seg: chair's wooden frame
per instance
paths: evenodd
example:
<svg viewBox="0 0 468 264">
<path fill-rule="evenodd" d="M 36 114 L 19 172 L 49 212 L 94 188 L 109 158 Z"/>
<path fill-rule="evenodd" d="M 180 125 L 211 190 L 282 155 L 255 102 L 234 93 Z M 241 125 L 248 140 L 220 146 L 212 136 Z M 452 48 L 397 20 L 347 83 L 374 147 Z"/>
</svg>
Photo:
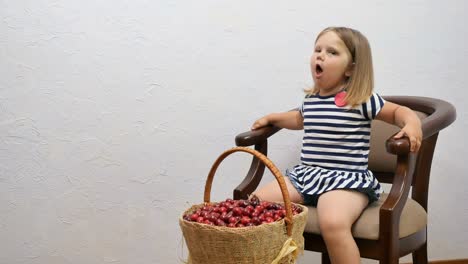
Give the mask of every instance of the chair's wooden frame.
<svg viewBox="0 0 468 264">
<path fill-rule="evenodd" d="M 427 227 L 410 236 L 399 238 L 399 223 L 402 210 L 407 200 L 411 185 L 412 189 L 411 197 L 421 205 L 427 212 L 429 180 L 432 161 L 439 131 L 451 124 L 456 118 L 455 108 L 449 103 L 442 100 L 424 97 L 404 96 L 386 96 L 385 99 L 423 113 L 428 116 L 422 120 L 423 139 L 421 147 L 417 155 L 409 152 L 409 142 L 407 138 L 395 140 L 391 136 L 386 142 L 386 148 L 388 152 L 397 156 L 397 164 L 394 173 L 373 171 L 380 182 L 393 184 L 388 197 L 380 209 L 379 240 L 355 239 L 362 257 L 378 260 L 382 263 L 398 263 L 399 258 L 410 253 L 413 253 L 413 263 L 428 263 L 427 252 Z M 267 155 L 268 138 L 281 129 L 277 127 L 270 126 L 260 129 L 239 134 L 235 140 L 237 146 L 250 146 L 254 145 L 255 149 Z M 235 188 L 233 195 L 236 200 L 245 198 L 256 189 L 261 180 L 265 167 L 257 158 L 253 158 L 251 166 L 246 176 L 239 186 Z M 325 244 L 320 234 L 304 233 L 305 243 L 305 249 L 322 253 L 322 263 L 330 263 Z"/>
</svg>

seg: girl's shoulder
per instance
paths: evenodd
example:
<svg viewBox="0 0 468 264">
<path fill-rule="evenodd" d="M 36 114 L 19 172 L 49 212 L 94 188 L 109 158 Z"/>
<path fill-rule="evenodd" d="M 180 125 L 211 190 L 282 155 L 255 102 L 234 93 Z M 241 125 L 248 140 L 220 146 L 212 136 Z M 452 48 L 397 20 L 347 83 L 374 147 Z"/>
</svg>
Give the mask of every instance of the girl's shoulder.
<svg viewBox="0 0 468 264">
<path fill-rule="evenodd" d="M 380 111 L 383 107 L 385 103 L 385 99 L 378 94 L 379 93 L 373 92 L 366 101 L 356 107 L 367 120 L 371 120 L 375 118 L 375 117 Z"/>
</svg>

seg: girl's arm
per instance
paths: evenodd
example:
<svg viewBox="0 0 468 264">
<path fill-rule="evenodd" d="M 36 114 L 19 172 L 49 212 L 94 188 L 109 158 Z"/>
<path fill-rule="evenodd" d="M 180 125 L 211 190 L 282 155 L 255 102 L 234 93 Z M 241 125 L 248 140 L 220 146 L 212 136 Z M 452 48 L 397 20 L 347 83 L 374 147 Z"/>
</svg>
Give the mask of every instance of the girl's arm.
<svg viewBox="0 0 468 264">
<path fill-rule="evenodd" d="M 293 111 L 286 112 L 280 113 L 272 113 L 265 116 L 255 121 L 251 129 L 255 130 L 268 125 L 273 125 L 281 128 L 285 128 L 294 130 L 298 130 L 303 129 L 303 118 L 301 114 L 297 109 Z"/>
<path fill-rule="evenodd" d="M 376 119 L 381 120 L 385 122 L 399 126 L 402 130 L 393 137 L 396 138 L 400 138 L 404 136 L 408 137 L 410 141 L 410 148 L 411 152 L 417 152 L 421 146 L 422 136 L 421 124 L 420 120 L 414 111 L 413 111 L 407 107 L 403 106 L 387 101 L 379 113 L 376 117 Z"/>
</svg>

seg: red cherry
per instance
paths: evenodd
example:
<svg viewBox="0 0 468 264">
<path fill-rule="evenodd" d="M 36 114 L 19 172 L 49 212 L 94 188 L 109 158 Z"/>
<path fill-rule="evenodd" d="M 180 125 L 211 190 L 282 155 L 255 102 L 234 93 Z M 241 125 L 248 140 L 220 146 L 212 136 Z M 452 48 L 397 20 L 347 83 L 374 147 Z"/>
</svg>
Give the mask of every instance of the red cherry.
<svg viewBox="0 0 468 264">
<path fill-rule="evenodd" d="M 220 219 L 224 219 L 227 215 L 229 213 L 225 212 L 222 212 L 219 217 Z"/>
<path fill-rule="evenodd" d="M 249 214 L 252 214 L 255 210 L 253 206 L 251 205 L 249 205 L 245 207 L 245 211 Z"/>
<path fill-rule="evenodd" d="M 265 207 L 260 205 L 259 205 L 255 207 L 255 211 L 260 213 L 264 211 Z"/>
<path fill-rule="evenodd" d="M 212 222 L 208 220 L 204 220 L 204 224 L 213 225 L 214 225 L 213 222 Z"/>
<path fill-rule="evenodd" d="M 284 209 L 282 209 L 278 211 L 278 213 L 281 217 L 285 217 L 286 215 L 286 210 Z"/>
<path fill-rule="evenodd" d="M 221 214 L 221 220 L 222 218 L 224 222 L 229 223 L 229 218 L 232 217 L 232 212 L 228 212 L 230 213 L 227 213 L 224 215 Z"/>
<path fill-rule="evenodd" d="M 258 205 L 260 202 L 261 201 L 257 198 L 259 197 L 253 196 L 249 199 L 250 204 L 254 206 Z"/>
<path fill-rule="evenodd" d="M 245 200 L 240 200 L 239 203 L 240 206 L 245 208 L 246 207 L 250 205 L 249 201 Z"/>
<path fill-rule="evenodd" d="M 242 209 L 244 208 L 238 207 L 234 207 L 232 210 L 234 215 L 239 216 L 241 216 L 242 215 L 244 210 Z"/>
<path fill-rule="evenodd" d="M 205 211 L 201 211 L 199 215 L 203 217 L 205 217 L 210 213 L 206 211 Z"/>
<path fill-rule="evenodd" d="M 216 219 L 218 219 L 219 218 L 221 214 L 216 212 L 214 212 L 210 214 Z"/>
<path fill-rule="evenodd" d="M 223 220 L 219 219 L 217 219 L 215 223 L 216 223 L 217 226 L 226 226 L 226 224 Z"/>
<path fill-rule="evenodd" d="M 269 223 L 283 219 L 286 215 L 286 211 L 283 204 L 256 200 L 235 200 L 227 198 L 229 199 L 216 203 L 207 203 L 189 214 L 182 215 L 184 220 L 207 224 L 210 225 L 237 227 L 251 226 Z M 292 214 L 296 215 L 302 212 L 302 207 L 292 204 Z"/>
<path fill-rule="evenodd" d="M 193 213 L 195 214 L 190 215 L 190 220 L 192 221 L 196 221 L 198 219 L 199 215 L 197 213 Z"/>
<path fill-rule="evenodd" d="M 248 225 L 246 224 L 251 223 L 251 219 L 247 216 L 244 216 L 242 217 L 240 222 L 245 225 Z"/>
<path fill-rule="evenodd" d="M 259 217 L 252 217 L 251 222 L 255 224 L 256 225 L 262 224 L 261 223 L 261 219 L 260 221 Z"/>
<path fill-rule="evenodd" d="M 245 216 L 250 216 L 251 214 L 249 211 L 244 208 L 243 212 L 242 210 L 242 215 Z"/>
</svg>

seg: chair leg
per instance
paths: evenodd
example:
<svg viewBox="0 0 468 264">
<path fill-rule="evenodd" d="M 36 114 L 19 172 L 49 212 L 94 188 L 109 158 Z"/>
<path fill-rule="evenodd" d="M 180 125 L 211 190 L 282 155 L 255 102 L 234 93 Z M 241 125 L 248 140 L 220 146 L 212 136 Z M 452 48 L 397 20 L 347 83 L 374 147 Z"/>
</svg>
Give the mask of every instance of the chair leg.
<svg viewBox="0 0 468 264">
<path fill-rule="evenodd" d="M 413 260 L 413 264 L 428 264 L 427 247 L 427 243 L 426 243 L 419 248 L 419 249 L 414 252 L 413 252 L 412 256 Z"/>
<path fill-rule="evenodd" d="M 321 263 L 324 264 L 331 264 L 331 262 L 328 254 L 326 253 L 322 253 L 321 258 Z"/>
<path fill-rule="evenodd" d="M 394 254 L 388 254 L 388 255 L 384 257 L 385 258 L 379 260 L 379 264 L 397 264 L 399 263 L 399 259 L 398 255 Z"/>
</svg>

